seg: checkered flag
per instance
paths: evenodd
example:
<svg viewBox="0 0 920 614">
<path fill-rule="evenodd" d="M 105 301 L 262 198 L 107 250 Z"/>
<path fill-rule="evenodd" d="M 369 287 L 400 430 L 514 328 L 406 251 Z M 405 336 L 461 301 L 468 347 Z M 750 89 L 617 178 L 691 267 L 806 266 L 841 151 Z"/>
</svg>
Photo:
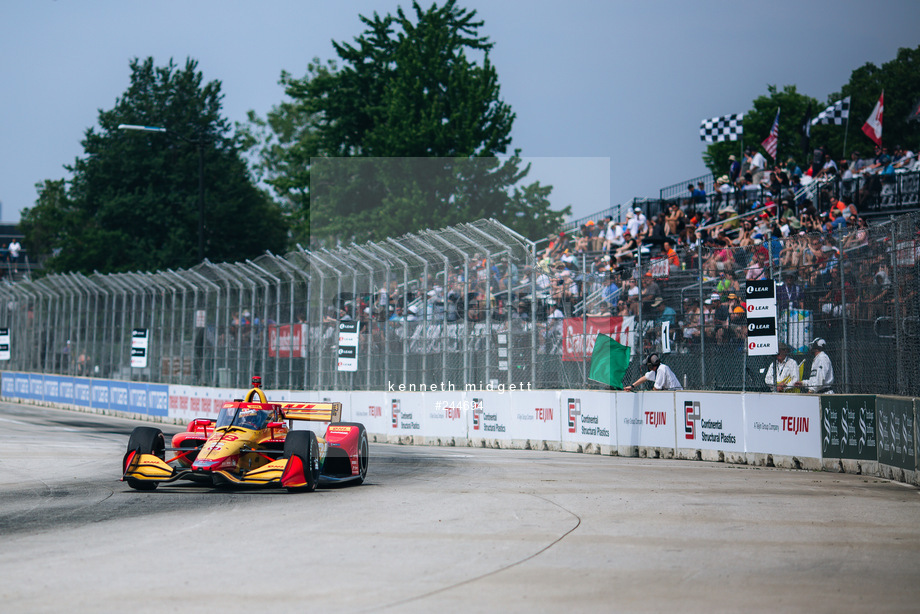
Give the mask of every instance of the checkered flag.
<svg viewBox="0 0 920 614">
<path fill-rule="evenodd" d="M 725 141 L 725 140 L 736 141 L 743 132 L 743 128 L 742 124 L 743 114 L 733 114 L 724 116 L 702 120 L 700 128 L 700 136 L 701 140 L 709 143 Z"/>
<path fill-rule="evenodd" d="M 820 113 L 810 122 L 812 126 L 819 124 L 830 124 L 841 125 L 848 119 L 850 106 L 850 97 L 847 97 L 833 104 L 828 107 Z"/>
</svg>

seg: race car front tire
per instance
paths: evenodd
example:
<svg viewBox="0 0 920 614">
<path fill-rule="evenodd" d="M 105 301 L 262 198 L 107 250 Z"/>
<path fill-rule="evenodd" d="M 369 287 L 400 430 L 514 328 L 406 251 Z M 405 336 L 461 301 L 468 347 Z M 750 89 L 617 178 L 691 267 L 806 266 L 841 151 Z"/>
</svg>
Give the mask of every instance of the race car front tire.
<svg viewBox="0 0 920 614">
<path fill-rule="evenodd" d="M 151 454 L 156 456 L 161 459 L 165 460 L 165 439 L 161 430 L 156 428 L 140 426 L 134 429 L 129 438 L 126 456 L 132 452 L 137 452 L 140 454 Z M 125 480 L 131 488 L 137 490 L 143 490 L 147 491 L 156 489 L 158 483 L 154 481 L 139 480 L 130 477 Z"/>
<path fill-rule="evenodd" d="M 305 484 L 298 486 L 285 486 L 289 492 L 295 492 L 302 491 L 311 492 L 315 490 L 319 480 L 320 470 L 320 463 L 318 442 L 314 431 L 304 430 L 302 431 L 289 431 L 285 438 L 283 459 L 292 459 L 291 463 L 296 463 L 301 464 L 295 469 L 298 471 L 302 470 Z M 282 485 L 288 472 L 287 468 L 282 479 Z M 291 464 L 291 468 L 296 466 Z"/>
</svg>

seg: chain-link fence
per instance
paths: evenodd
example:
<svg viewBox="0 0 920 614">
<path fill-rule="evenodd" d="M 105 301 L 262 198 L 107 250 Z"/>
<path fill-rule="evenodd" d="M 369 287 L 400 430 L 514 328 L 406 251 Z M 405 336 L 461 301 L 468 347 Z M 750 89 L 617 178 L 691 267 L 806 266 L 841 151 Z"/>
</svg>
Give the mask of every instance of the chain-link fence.
<svg viewBox="0 0 920 614">
<path fill-rule="evenodd" d="M 0 286 L 0 326 L 10 329 L 9 359 L 5 369 L 164 383 L 244 387 L 252 374 L 261 374 L 268 387 L 319 390 L 453 387 L 598 388 L 589 378 L 594 335 L 605 332 L 634 350 L 627 380 L 637 379 L 644 357 L 656 351 L 689 388 L 716 390 L 769 390 L 763 375 L 772 358 L 747 356 L 746 280 L 772 278 L 777 281 L 779 339 L 790 346 L 806 377 L 810 368 L 809 341 L 824 337 L 835 372 L 835 392 L 920 395 L 920 241 L 920 216 L 913 214 L 838 235 L 800 234 L 785 238 L 751 239 L 742 229 L 669 255 L 655 246 L 648 250 L 612 249 L 599 237 L 562 236 L 540 247 L 494 221 L 482 221 L 383 241 L 319 251 L 298 250 L 283 256 L 266 254 L 255 260 L 230 264 L 205 263 L 188 270 L 102 275 L 65 274 Z M 147 330 L 146 366 L 131 366 L 133 330 Z M 349 322 L 359 322 L 356 334 L 349 336 Z"/>
</svg>

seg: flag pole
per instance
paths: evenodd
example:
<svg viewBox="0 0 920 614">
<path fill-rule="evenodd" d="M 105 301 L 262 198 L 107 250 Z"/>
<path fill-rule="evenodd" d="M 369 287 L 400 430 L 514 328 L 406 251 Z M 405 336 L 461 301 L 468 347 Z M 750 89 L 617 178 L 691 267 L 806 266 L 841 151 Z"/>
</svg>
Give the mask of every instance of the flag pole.
<svg viewBox="0 0 920 614">
<path fill-rule="evenodd" d="M 848 132 L 850 109 L 848 108 L 846 123 L 845 130 L 845 135 L 843 149 L 843 154 L 842 158 L 845 160 L 847 159 L 846 152 L 846 148 Z"/>
</svg>

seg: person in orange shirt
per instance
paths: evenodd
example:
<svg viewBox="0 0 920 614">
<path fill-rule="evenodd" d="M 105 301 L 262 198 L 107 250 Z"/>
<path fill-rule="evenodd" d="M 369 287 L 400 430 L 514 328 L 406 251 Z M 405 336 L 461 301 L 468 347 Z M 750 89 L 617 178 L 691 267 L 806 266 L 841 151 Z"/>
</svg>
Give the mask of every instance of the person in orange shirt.
<svg viewBox="0 0 920 614">
<path fill-rule="evenodd" d="M 675 249 L 670 241 L 665 241 L 663 244 L 662 250 L 669 262 L 669 267 L 672 271 L 680 269 L 680 259 Z"/>
</svg>

